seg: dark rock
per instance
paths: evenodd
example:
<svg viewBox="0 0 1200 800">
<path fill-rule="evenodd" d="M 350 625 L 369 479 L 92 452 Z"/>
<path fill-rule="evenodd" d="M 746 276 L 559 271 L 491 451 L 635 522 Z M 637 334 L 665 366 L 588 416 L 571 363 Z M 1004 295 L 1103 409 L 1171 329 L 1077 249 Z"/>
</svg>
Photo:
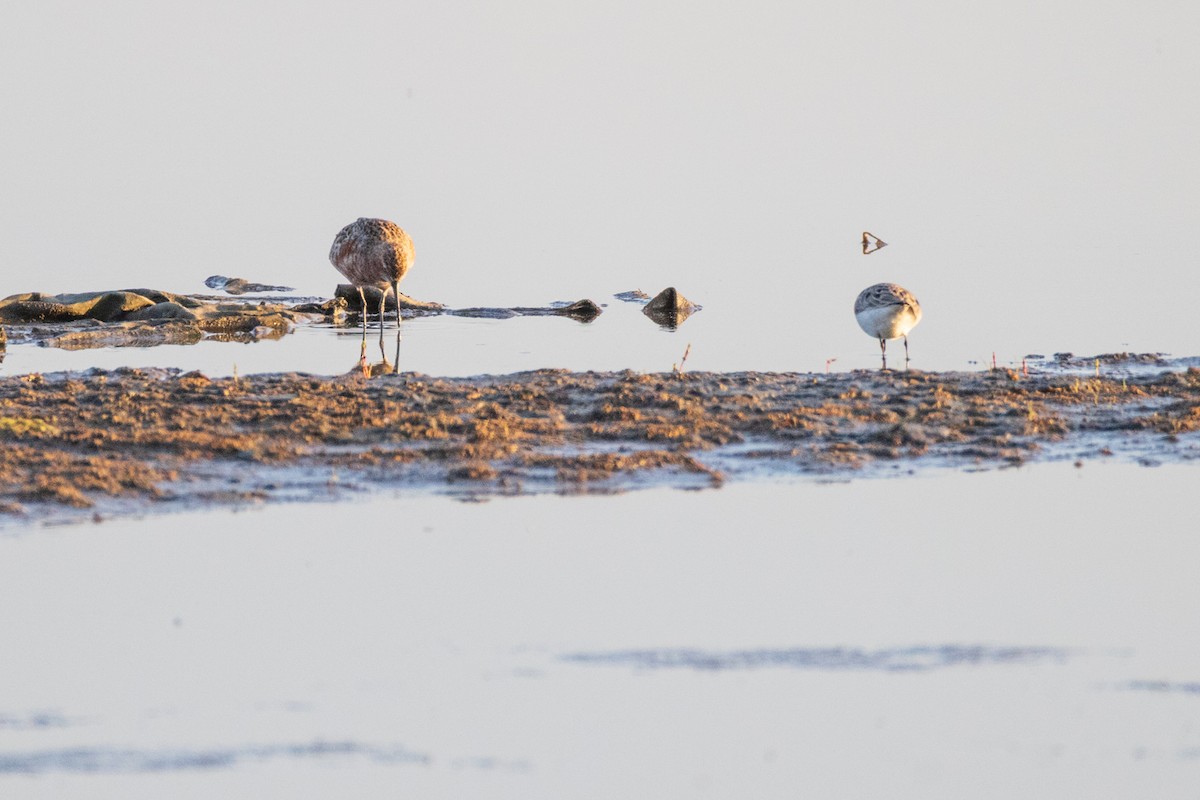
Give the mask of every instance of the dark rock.
<svg viewBox="0 0 1200 800">
<path fill-rule="evenodd" d="M 129 314 L 150 307 L 154 306 L 154 302 L 139 294 L 121 291 L 105 293 L 94 299 L 89 309 L 85 312 L 85 316 L 102 321 L 107 322 L 123 319 Z"/>
<path fill-rule="evenodd" d="M 567 316 L 581 321 L 588 322 L 593 320 L 602 313 L 602 309 L 594 302 L 588 299 L 583 299 L 561 308 L 554 309 L 552 313 L 556 315 Z"/>
<path fill-rule="evenodd" d="M 667 287 L 647 303 L 642 312 L 653 321 L 663 327 L 673 330 L 681 324 L 693 313 L 701 308 L 682 295 L 673 287 Z"/>
<path fill-rule="evenodd" d="M 339 284 L 335 291 L 335 298 L 341 298 L 345 300 L 347 310 L 358 313 L 363 310 L 358 288 L 351 284 Z M 442 303 L 415 300 L 401 292 L 399 298 L 401 307 L 405 309 L 433 311 L 440 311 L 446 309 Z M 377 313 L 382 292 L 378 287 L 369 286 L 363 288 L 369 313 Z M 396 299 L 389 290 L 387 299 L 384 307 L 385 311 L 396 311 Z"/>
<path fill-rule="evenodd" d="M 127 289 L 124 291 L 140 295 L 156 303 L 170 302 L 179 304 L 186 308 L 197 309 L 207 304 L 203 301 L 187 295 L 182 295 L 158 290 L 139 288 Z"/>
<path fill-rule="evenodd" d="M 347 306 L 347 300 L 343 297 L 336 297 L 321 303 L 302 303 L 291 307 L 292 312 L 305 313 L 320 314 L 327 317 L 332 317 L 345 313 Z"/>
<path fill-rule="evenodd" d="M 649 312 L 667 312 L 694 311 L 700 307 L 694 304 L 681 294 L 673 287 L 667 287 L 647 303 L 644 311 Z"/>
<path fill-rule="evenodd" d="M 19 300 L 12 302 L 6 302 L 0 310 L 5 320 L 11 322 L 68 322 L 81 319 L 83 315 L 77 312 L 74 307 L 58 302 L 43 300 Z"/>
<path fill-rule="evenodd" d="M 137 289 L 104 292 L 72 293 L 50 296 L 39 293 L 29 293 L 11 296 L 0 301 L 0 319 L 12 322 L 69 322 L 86 319 L 92 319 L 104 322 L 122 321 L 131 313 L 158 303 L 170 302 L 189 308 L 199 308 L 203 304 L 191 298 L 152 290 Z"/>
<path fill-rule="evenodd" d="M 158 319 L 193 320 L 197 319 L 197 313 L 177 303 L 171 302 L 163 302 L 146 306 L 125 315 L 123 319 L 136 321 Z"/>
<path fill-rule="evenodd" d="M 281 314 L 251 315 L 235 315 L 231 314 L 202 318 L 199 323 L 199 327 L 203 330 L 210 333 L 248 333 L 260 326 L 265 326 L 285 333 L 291 327 L 291 321 Z"/>
<path fill-rule="evenodd" d="M 329 300 L 316 312 L 298 311 L 278 303 L 206 303 L 190 297 L 149 289 L 53 295 L 34 293 L 16 295 L 0 300 L 0 321 L 21 325 L 23 338 L 65 349 L 130 346 L 141 347 L 162 344 L 190 344 L 205 339 L 223 341 L 252 341 L 286 335 L 301 316 L 344 306 L 344 300 Z"/>
</svg>

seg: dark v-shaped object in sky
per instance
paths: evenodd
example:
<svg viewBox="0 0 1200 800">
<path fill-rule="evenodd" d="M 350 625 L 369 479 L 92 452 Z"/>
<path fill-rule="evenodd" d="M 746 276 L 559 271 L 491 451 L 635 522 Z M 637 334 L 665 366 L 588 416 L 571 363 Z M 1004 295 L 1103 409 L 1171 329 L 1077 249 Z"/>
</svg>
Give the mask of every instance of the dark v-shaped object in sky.
<svg viewBox="0 0 1200 800">
<path fill-rule="evenodd" d="M 888 245 L 887 243 L 872 234 L 868 232 L 864 231 L 862 235 L 862 242 L 863 254 L 871 254 Z"/>
</svg>

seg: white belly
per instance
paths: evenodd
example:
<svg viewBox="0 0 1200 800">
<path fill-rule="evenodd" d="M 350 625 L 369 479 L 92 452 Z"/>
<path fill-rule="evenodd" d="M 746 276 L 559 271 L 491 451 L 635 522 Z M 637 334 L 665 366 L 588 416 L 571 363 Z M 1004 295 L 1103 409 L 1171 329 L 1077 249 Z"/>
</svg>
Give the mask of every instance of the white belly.
<svg viewBox="0 0 1200 800">
<path fill-rule="evenodd" d="M 869 335 L 875 338 L 894 339 L 904 336 L 919 322 L 919 315 L 915 315 L 908 306 L 900 305 L 891 305 L 882 307 L 868 308 L 856 314 L 856 318 L 861 328 Z"/>
</svg>

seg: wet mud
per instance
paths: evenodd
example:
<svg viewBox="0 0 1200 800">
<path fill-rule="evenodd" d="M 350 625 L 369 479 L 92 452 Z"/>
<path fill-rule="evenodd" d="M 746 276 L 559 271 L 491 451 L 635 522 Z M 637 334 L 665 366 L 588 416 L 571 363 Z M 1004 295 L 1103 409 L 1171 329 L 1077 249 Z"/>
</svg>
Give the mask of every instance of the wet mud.
<svg viewBox="0 0 1200 800">
<path fill-rule="evenodd" d="M 828 375 L 784 373 L 575 373 L 553 370 L 469 378 L 436 378 L 410 372 L 372 379 L 357 372 L 334 377 L 287 374 L 211 379 L 199 373 L 132 369 L 0 378 L 0 519 L 135 513 L 213 505 L 336 498 L 379 487 L 401 487 L 473 497 L 531 492 L 614 492 L 648 486 L 706 488 L 763 474 L 800 474 L 826 479 L 902 474 L 924 467 L 983 469 L 1016 466 L 1033 459 L 1126 459 L 1147 465 L 1200 458 L 1200 369 L 1158 370 L 1118 377 L 1061 372 L 857 372 Z"/>
</svg>

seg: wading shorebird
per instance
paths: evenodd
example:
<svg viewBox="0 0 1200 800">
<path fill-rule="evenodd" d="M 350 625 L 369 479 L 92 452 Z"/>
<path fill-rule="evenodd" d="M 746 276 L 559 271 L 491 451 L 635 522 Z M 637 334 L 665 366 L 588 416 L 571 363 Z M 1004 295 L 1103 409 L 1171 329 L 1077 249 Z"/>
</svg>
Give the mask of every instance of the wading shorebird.
<svg viewBox="0 0 1200 800">
<path fill-rule="evenodd" d="M 909 361 L 907 335 L 921 320 L 922 312 L 919 302 L 909 291 L 894 283 L 880 283 L 871 286 L 861 292 L 855 301 L 854 310 L 857 322 L 867 334 L 878 339 L 880 343 L 883 369 L 886 369 L 886 343 L 888 339 L 903 338 L 905 346 L 906 366 Z"/>
<path fill-rule="evenodd" d="M 379 309 L 380 335 L 382 341 L 384 308 L 389 288 L 396 298 L 398 331 L 401 321 L 398 286 L 414 261 L 414 248 L 410 236 L 396 224 L 382 219 L 360 218 L 342 229 L 335 238 L 328 257 L 336 269 L 358 288 L 362 305 L 363 325 L 365 338 L 367 309 L 364 286 L 376 286 L 382 290 Z"/>
</svg>

